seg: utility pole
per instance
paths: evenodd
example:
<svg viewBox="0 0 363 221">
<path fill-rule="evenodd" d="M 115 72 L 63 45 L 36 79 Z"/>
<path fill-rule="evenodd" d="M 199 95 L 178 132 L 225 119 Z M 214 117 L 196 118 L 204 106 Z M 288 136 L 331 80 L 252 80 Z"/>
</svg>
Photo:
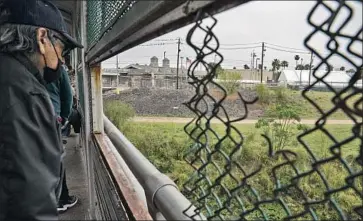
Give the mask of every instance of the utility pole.
<svg viewBox="0 0 363 221">
<path fill-rule="evenodd" d="M 120 68 L 119 67 L 118 59 L 118 55 L 116 55 L 116 69 Z"/>
<path fill-rule="evenodd" d="M 180 43 L 180 38 L 178 38 L 178 44 L 177 59 L 177 78 L 176 85 L 176 89 L 179 89 L 179 65 L 180 51 L 180 47 L 181 41 Z"/>
<path fill-rule="evenodd" d="M 252 58 L 252 69 L 254 69 L 254 63 L 256 55 L 253 49 Z"/>
<path fill-rule="evenodd" d="M 308 85 L 309 86 L 310 86 L 311 80 L 311 73 L 312 69 L 313 57 L 313 53 L 311 52 L 310 62 L 309 69 L 309 75 L 308 82 L 309 80 Z"/>
<path fill-rule="evenodd" d="M 252 72 L 253 74 L 254 75 L 255 67 L 254 68 L 256 54 L 255 53 L 253 49 L 252 58 Z M 255 76 L 252 77 L 254 78 L 252 79 L 255 79 Z"/>
<path fill-rule="evenodd" d="M 302 66 L 303 62 L 303 58 L 301 58 L 301 62 L 300 66 L 301 64 L 300 78 L 300 88 L 302 84 L 302 73 L 303 67 Z"/>
<path fill-rule="evenodd" d="M 258 61 L 261 59 L 256 57 L 256 66 L 255 64 L 256 72 L 256 78 L 252 78 L 255 80 L 256 79 L 257 81 L 258 77 L 258 71 L 259 73 L 258 68 Z"/>
<path fill-rule="evenodd" d="M 189 82 L 188 81 L 188 69 L 189 71 L 188 62 L 189 58 L 187 56 L 185 62 L 186 71 L 185 76 L 186 76 L 185 83 Z"/>
<path fill-rule="evenodd" d="M 116 69 L 117 77 L 116 75 L 117 79 L 116 77 L 117 84 L 116 82 L 116 87 L 118 87 L 119 83 L 119 70 L 118 72 L 119 66 L 118 59 L 118 55 L 116 55 Z"/>
<path fill-rule="evenodd" d="M 181 76 L 181 82 L 183 82 L 184 73 L 183 68 L 183 61 L 184 57 L 180 57 L 180 62 Z"/>
<path fill-rule="evenodd" d="M 261 81 L 260 83 L 262 84 L 263 80 L 263 76 L 264 62 L 264 56 L 265 56 L 264 52 L 266 51 L 264 42 L 262 42 L 262 46 L 261 61 L 261 78 L 260 82 Z"/>
<path fill-rule="evenodd" d="M 252 60 L 253 54 L 254 53 L 251 53 L 251 57 L 250 68 L 251 72 L 253 68 Z"/>
</svg>

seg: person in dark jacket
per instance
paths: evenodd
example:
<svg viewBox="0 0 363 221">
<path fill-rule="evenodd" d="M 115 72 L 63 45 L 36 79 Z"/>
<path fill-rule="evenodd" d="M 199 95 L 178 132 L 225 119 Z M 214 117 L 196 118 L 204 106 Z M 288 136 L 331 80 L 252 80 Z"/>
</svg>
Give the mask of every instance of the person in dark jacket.
<svg viewBox="0 0 363 221">
<path fill-rule="evenodd" d="M 59 79 L 57 81 L 47 84 L 46 87 L 49 93 L 55 112 L 61 119 L 60 119 L 63 123 L 67 121 L 71 113 L 72 106 L 73 102 L 72 90 L 68 73 L 65 68 L 62 64 L 61 71 L 61 75 Z"/>
<path fill-rule="evenodd" d="M 61 156 L 62 152 L 60 131 L 56 121 L 56 116 L 45 85 L 58 79 L 60 74 L 60 61 L 66 52 L 76 47 L 82 47 L 67 32 L 65 24 L 60 11 L 50 2 L 43 0 L 0 0 L 0 7 L 0 154 L 0 220 L 58 220 L 56 188 L 59 184 L 61 172 Z"/>
<path fill-rule="evenodd" d="M 63 125 L 67 122 L 69 117 L 71 113 L 73 96 L 72 95 L 72 90 L 69 77 L 65 67 L 62 64 L 61 71 L 61 75 L 59 79 L 46 85 L 49 94 L 58 120 L 59 126 Z M 62 179 L 61 192 L 58 204 L 58 212 L 64 212 L 68 209 L 74 206 L 78 201 L 78 197 L 69 195 L 69 192 L 67 184 L 66 179 L 65 165 L 63 165 L 63 174 Z M 62 134 L 64 137 L 64 132 L 62 129 Z M 62 158 L 62 164 L 63 162 L 64 155 Z"/>
</svg>

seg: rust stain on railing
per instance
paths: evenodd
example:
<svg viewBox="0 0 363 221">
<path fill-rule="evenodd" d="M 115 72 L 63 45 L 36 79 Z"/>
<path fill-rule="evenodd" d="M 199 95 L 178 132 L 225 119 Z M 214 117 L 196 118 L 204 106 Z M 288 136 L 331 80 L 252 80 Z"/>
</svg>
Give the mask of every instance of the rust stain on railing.
<svg viewBox="0 0 363 221">
<path fill-rule="evenodd" d="M 109 147 L 105 139 L 108 139 L 102 134 L 94 134 L 95 137 L 100 149 L 106 164 L 110 170 L 110 174 L 116 182 L 116 187 L 118 187 L 120 193 L 127 203 L 127 206 L 131 212 L 135 220 L 153 220 L 150 215 L 147 208 L 144 205 L 144 204 L 135 191 L 132 184 L 129 180 L 127 176 L 119 165 L 116 158 L 114 154 Z"/>
</svg>

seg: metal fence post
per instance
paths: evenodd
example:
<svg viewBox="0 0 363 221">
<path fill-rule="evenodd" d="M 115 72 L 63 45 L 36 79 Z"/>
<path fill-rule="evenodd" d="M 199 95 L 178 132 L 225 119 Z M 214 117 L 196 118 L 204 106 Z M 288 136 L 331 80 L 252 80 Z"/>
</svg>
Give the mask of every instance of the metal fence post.
<svg viewBox="0 0 363 221">
<path fill-rule="evenodd" d="M 100 64 L 96 64 L 89 69 L 91 69 L 92 91 L 92 103 L 93 123 L 93 132 L 96 133 L 102 133 L 104 132 L 103 121 L 103 109 L 102 88 L 102 81 L 101 66 Z"/>
<path fill-rule="evenodd" d="M 92 152 L 89 148 L 91 129 L 90 103 L 89 101 L 91 97 L 90 96 L 88 88 L 90 84 L 89 85 L 89 80 L 88 76 L 90 75 L 90 71 L 88 65 L 85 64 L 85 51 L 87 48 L 87 28 L 86 26 L 87 20 L 86 16 L 87 12 L 87 1 L 82 1 L 79 3 L 80 9 L 80 23 L 81 41 L 85 48 L 81 50 L 81 57 L 82 61 L 81 63 L 83 86 L 83 96 L 84 100 L 83 116 L 84 126 L 83 130 L 84 135 L 83 142 L 82 141 L 85 151 L 86 165 L 88 184 L 88 195 L 89 199 L 88 212 L 88 219 L 96 219 L 95 212 L 96 201 L 95 196 L 94 178 L 93 159 Z"/>
</svg>

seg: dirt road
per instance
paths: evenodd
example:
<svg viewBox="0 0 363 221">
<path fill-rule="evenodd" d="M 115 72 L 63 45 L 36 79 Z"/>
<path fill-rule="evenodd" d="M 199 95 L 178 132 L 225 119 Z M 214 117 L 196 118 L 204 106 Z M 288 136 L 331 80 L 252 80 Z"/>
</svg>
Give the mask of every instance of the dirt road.
<svg viewBox="0 0 363 221">
<path fill-rule="evenodd" d="M 190 122 L 193 118 L 186 118 L 166 117 L 135 117 L 133 121 L 136 122 L 158 123 L 186 123 Z M 329 120 L 328 119 L 327 124 L 338 125 L 346 125 L 353 124 L 353 121 L 347 120 Z M 304 119 L 300 121 L 302 122 L 300 123 L 310 125 L 315 124 L 316 120 L 308 119 Z M 254 124 L 258 121 L 256 120 L 245 120 L 241 121 L 235 123 L 237 124 Z M 218 120 L 212 120 L 212 123 L 222 123 Z"/>
</svg>

